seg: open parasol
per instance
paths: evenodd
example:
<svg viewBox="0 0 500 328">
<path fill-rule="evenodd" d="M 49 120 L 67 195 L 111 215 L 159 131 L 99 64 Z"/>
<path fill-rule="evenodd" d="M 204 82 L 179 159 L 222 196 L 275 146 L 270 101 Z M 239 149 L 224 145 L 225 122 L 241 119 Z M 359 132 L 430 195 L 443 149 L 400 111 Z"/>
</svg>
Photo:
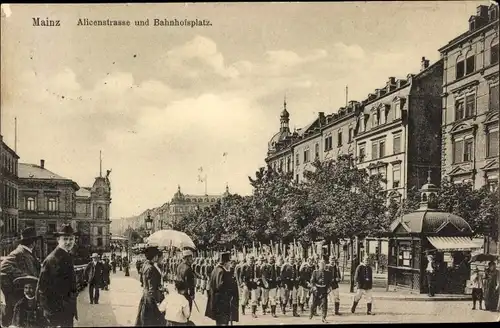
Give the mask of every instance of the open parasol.
<svg viewBox="0 0 500 328">
<path fill-rule="evenodd" d="M 186 233 L 174 230 L 161 230 L 155 232 L 148 237 L 148 245 L 162 247 L 167 247 L 172 246 L 180 249 L 187 248 L 197 249 L 194 243 L 192 240 Z"/>
</svg>

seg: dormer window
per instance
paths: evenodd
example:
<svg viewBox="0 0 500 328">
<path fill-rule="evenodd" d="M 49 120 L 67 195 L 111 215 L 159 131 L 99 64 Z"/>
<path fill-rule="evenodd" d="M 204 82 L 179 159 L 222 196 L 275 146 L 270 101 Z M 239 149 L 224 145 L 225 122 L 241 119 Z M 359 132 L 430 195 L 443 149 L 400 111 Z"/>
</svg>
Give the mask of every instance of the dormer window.
<svg viewBox="0 0 500 328">
<path fill-rule="evenodd" d="M 493 5 L 490 6 L 489 11 L 489 20 L 492 21 L 496 20 L 498 17 L 498 6 L 493 4 Z"/>
<path fill-rule="evenodd" d="M 470 21 L 469 24 L 469 30 L 472 31 L 474 30 L 476 25 L 475 23 L 476 23 L 474 19 Z"/>
</svg>

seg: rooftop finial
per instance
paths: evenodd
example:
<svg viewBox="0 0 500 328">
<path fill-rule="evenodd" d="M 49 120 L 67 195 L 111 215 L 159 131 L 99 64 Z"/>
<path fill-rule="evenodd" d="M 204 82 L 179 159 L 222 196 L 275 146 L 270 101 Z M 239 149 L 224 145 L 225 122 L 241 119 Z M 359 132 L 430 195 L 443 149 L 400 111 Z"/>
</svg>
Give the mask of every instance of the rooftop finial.
<svg viewBox="0 0 500 328">
<path fill-rule="evenodd" d="M 226 192 L 229 192 L 229 189 L 227 181 L 226 184 Z"/>
<path fill-rule="evenodd" d="M 427 183 L 430 184 L 431 182 L 431 170 L 429 167 L 428 172 Z"/>
<path fill-rule="evenodd" d="M 178 187 L 178 192 L 180 193 L 181 188 L 179 184 Z"/>
<path fill-rule="evenodd" d="M 286 103 L 287 105 L 286 100 L 286 92 L 284 95 L 284 110 L 286 110 Z"/>
</svg>

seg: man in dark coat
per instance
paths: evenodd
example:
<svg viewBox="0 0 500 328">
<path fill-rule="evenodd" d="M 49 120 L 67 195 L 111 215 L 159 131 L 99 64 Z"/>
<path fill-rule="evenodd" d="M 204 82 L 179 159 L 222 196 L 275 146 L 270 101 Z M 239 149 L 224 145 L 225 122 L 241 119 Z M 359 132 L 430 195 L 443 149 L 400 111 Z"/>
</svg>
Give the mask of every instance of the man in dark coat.
<svg viewBox="0 0 500 328">
<path fill-rule="evenodd" d="M 207 305 L 205 313 L 205 316 L 215 321 L 217 326 L 227 326 L 230 322 L 239 320 L 238 309 L 238 289 L 234 277 L 231 273 L 230 253 L 221 253 L 220 263 L 215 268 L 211 275 L 209 283 L 210 287 L 208 294 Z"/>
<path fill-rule="evenodd" d="M 110 284 L 110 280 L 111 266 L 109 262 L 109 260 L 105 255 L 102 263 L 103 267 L 103 288 L 104 290 L 108 290 Z"/>
<path fill-rule="evenodd" d="M 99 289 L 103 286 L 104 278 L 104 271 L 103 264 L 99 261 L 99 257 L 97 253 L 93 253 L 91 257 L 92 261 L 89 263 L 87 265 L 84 272 L 84 279 L 87 285 L 88 282 L 90 304 L 99 304 Z"/>
<path fill-rule="evenodd" d="M 195 298 L 195 274 L 192 268 L 192 262 L 193 254 L 191 250 L 183 250 L 183 262 L 179 264 L 176 271 L 177 275 L 177 280 L 184 282 L 186 289 L 186 298 L 188 299 L 190 311 L 192 311 L 192 305 Z"/>
<path fill-rule="evenodd" d="M 372 296 L 373 276 L 372 268 L 368 264 L 368 257 L 365 257 L 364 261 L 358 265 L 355 272 L 354 279 L 357 286 L 357 290 L 354 299 L 351 311 L 354 314 L 356 307 L 363 295 L 365 296 L 367 304 L 367 314 L 370 315 L 372 314 L 372 304 L 373 300 Z"/>
<path fill-rule="evenodd" d="M 75 243 L 74 229 L 68 224 L 63 224 L 58 231 L 54 233 L 57 237 L 58 245 L 47 257 L 43 262 L 37 288 L 40 305 L 43 309 L 44 315 L 50 326 L 73 327 L 73 319 L 78 320 L 77 307 L 77 298 L 78 294 L 75 273 L 74 269 L 73 258 L 70 252 Z"/>
<path fill-rule="evenodd" d="M 4 295 L 6 304 L 5 311 L 2 317 L 2 326 L 6 327 L 11 324 L 14 306 L 24 296 L 23 287 L 13 283 L 15 279 L 26 276 L 31 276 L 38 277 L 40 273 L 40 262 L 33 253 L 38 237 L 34 228 L 30 227 L 23 230 L 21 234 L 21 238 L 16 249 L 11 252 L 0 264 L 0 272 L 3 276 L 0 280 L 1 288 Z"/>
</svg>

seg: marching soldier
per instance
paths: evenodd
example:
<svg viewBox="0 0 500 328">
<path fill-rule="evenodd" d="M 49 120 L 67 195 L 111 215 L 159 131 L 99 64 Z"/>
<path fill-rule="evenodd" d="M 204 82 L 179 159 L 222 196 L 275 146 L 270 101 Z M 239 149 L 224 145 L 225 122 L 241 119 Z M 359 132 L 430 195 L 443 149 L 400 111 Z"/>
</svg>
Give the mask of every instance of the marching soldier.
<svg viewBox="0 0 500 328">
<path fill-rule="evenodd" d="M 363 262 L 360 263 L 356 269 L 354 278 L 354 282 L 356 283 L 357 287 L 356 296 L 355 294 L 351 312 L 354 314 L 356 307 L 363 295 L 366 297 L 367 307 L 367 314 L 370 315 L 372 314 L 372 304 L 373 300 L 372 296 L 373 276 L 372 268 L 368 264 L 368 257 L 365 257 Z"/>
<path fill-rule="evenodd" d="M 195 287 L 198 292 L 200 291 L 201 285 L 201 281 L 200 268 L 201 260 L 200 258 L 196 258 L 193 264 L 193 270 L 195 274 L 196 287 Z"/>
<path fill-rule="evenodd" d="M 293 315 L 295 317 L 299 317 L 297 310 L 297 300 L 299 277 L 299 271 L 295 263 L 295 259 L 293 253 L 289 258 L 289 262 L 283 266 L 281 273 L 281 279 L 283 286 L 284 292 L 283 290 L 282 309 L 283 314 L 286 314 L 286 306 L 291 295 Z"/>
<path fill-rule="evenodd" d="M 206 268 L 206 273 L 207 285 L 206 284 L 207 295 L 210 288 L 210 284 L 208 283 L 213 271 L 215 267 L 215 260 L 211 259 L 207 259 L 208 262 Z"/>
<path fill-rule="evenodd" d="M 276 318 L 277 317 L 276 313 L 277 295 L 278 293 L 280 269 L 276 263 L 274 256 L 271 256 L 268 264 L 263 267 L 263 294 L 268 296 L 263 297 L 264 299 L 269 301 L 271 308 L 271 315 Z M 266 301 L 263 305 L 263 313 L 265 314 L 268 305 Z"/>
<path fill-rule="evenodd" d="M 281 275 L 282 269 L 284 265 L 284 261 L 282 257 L 280 255 L 277 260 L 277 271 L 278 291 L 278 303 L 280 306 L 281 309 L 282 307 L 282 301 L 284 298 L 284 291 L 281 279 Z"/>
<path fill-rule="evenodd" d="M 256 314 L 258 294 L 257 293 L 257 276 L 255 260 L 254 256 L 250 256 L 248 263 L 243 267 L 242 277 L 243 287 L 242 312 L 242 314 L 245 314 L 245 308 L 248 303 L 249 294 L 251 298 L 252 315 L 254 318 L 257 317 Z"/>
<path fill-rule="evenodd" d="M 322 322 L 326 324 L 326 320 L 328 305 L 328 288 L 331 284 L 331 278 L 330 271 L 325 270 L 325 262 L 322 258 L 319 262 L 319 268 L 312 273 L 311 282 L 312 287 L 313 291 L 313 303 L 310 310 L 310 314 L 309 318 L 312 319 L 314 314 L 314 309 L 320 304 L 322 308 Z"/>
<path fill-rule="evenodd" d="M 331 291 L 329 294 L 330 302 L 334 303 L 335 308 L 334 311 L 334 315 L 340 315 L 339 311 L 340 307 L 339 283 L 341 280 L 341 275 L 340 270 L 338 264 L 338 260 L 334 256 L 330 256 L 329 263 L 326 267 L 327 270 L 331 272 Z"/>
<path fill-rule="evenodd" d="M 260 285 L 261 303 L 263 315 L 267 314 L 267 309 L 269 301 L 269 294 L 270 290 L 268 278 L 267 273 L 269 270 L 270 265 L 267 261 L 267 257 L 261 256 L 261 264 L 259 270 Z"/>
<path fill-rule="evenodd" d="M 299 305 L 302 313 L 304 313 L 304 308 L 308 303 L 309 296 L 310 292 L 310 287 L 311 289 L 310 283 L 313 271 L 315 270 L 313 261 L 313 257 L 309 257 L 308 261 L 303 263 L 300 268 L 299 273 Z"/>
<path fill-rule="evenodd" d="M 256 263 L 256 277 L 257 289 L 256 287 L 255 293 L 256 303 L 257 307 L 263 303 L 263 293 L 262 286 L 263 288 L 262 273 L 262 269 L 263 265 L 265 265 L 267 261 L 264 255 L 260 255 L 258 263 Z"/>
<path fill-rule="evenodd" d="M 206 289 L 207 284 L 207 280 L 205 274 L 206 270 L 207 260 L 202 258 L 200 266 L 201 285 L 201 293 L 204 294 Z"/>
</svg>

